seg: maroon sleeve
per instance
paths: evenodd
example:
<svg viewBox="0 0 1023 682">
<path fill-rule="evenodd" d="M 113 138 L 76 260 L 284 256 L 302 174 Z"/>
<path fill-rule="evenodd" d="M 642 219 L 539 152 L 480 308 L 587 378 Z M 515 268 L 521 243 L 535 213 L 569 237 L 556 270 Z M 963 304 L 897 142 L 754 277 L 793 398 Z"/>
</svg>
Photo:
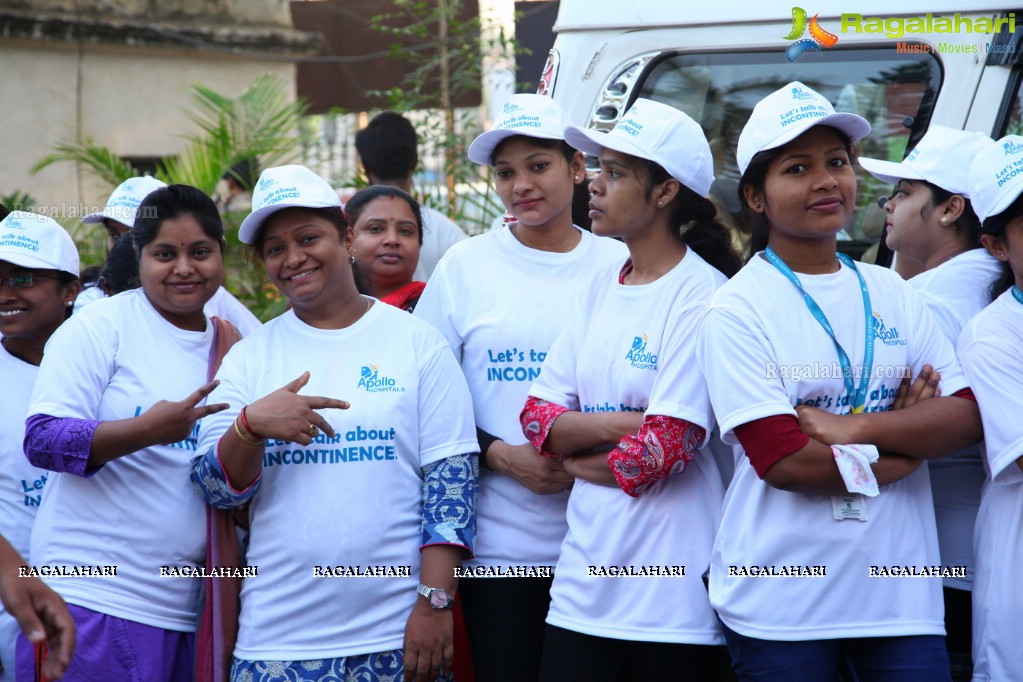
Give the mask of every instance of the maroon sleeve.
<svg viewBox="0 0 1023 682">
<path fill-rule="evenodd" d="M 792 415 L 775 415 L 749 422 L 735 428 L 734 432 L 757 474 L 762 479 L 773 464 L 803 448 L 811 440 L 799 427 L 798 419 Z"/>
<path fill-rule="evenodd" d="M 970 387 L 966 387 L 954 393 L 951 397 L 955 397 L 970 400 L 976 403 L 977 401 L 975 396 Z"/>
</svg>

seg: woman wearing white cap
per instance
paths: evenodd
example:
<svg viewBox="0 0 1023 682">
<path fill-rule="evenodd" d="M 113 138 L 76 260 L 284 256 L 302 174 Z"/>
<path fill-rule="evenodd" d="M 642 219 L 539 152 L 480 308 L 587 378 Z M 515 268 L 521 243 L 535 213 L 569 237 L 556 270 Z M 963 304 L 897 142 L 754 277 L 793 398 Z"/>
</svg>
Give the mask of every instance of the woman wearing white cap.
<svg viewBox="0 0 1023 682">
<path fill-rule="evenodd" d="M 79 288 L 79 256 L 72 238 L 62 227 L 50 218 L 16 210 L 0 222 L 0 373 L 4 385 L 0 398 L 0 534 L 8 540 L 22 557 L 30 558 L 28 541 L 49 472 L 27 462 L 23 450 L 24 424 L 46 343 L 54 332 L 68 317 Z M 13 679 L 15 642 L 19 626 L 12 616 L 0 609 L 0 665 L 8 671 L 1 679 Z"/>
<path fill-rule="evenodd" d="M 949 664 L 944 645 L 939 558 L 929 482 L 923 459 L 945 456 L 980 441 L 980 417 L 952 349 L 916 292 L 890 270 L 858 263 L 836 252 L 836 237 L 854 209 L 856 188 L 850 145 L 870 132 L 868 123 L 856 115 L 835 112 L 828 100 L 797 81 L 760 100 L 740 136 L 737 151 L 742 199 L 759 224 L 753 235 L 761 244 L 742 271 L 717 291 L 700 329 L 699 357 L 724 439 L 741 445 L 711 561 L 710 598 L 724 625 L 735 670 L 742 680 L 833 680 L 841 664 L 850 666 L 859 680 L 949 680 Z M 896 402 L 903 376 L 923 373 L 926 363 L 938 372 L 944 397 Z"/>
<path fill-rule="evenodd" d="M 226 330 L 206 317 L 202 308 L 222 283 L 224 241 L 219 213 L 210 198 L 194 187 L 173 184 L 150 193 L 140 206 L 140 217 L 133 230 L 141 287 L 94 303 L 74 315 L 55 332 L 47 344 L 29 409 L 25 430 L 25 454 L 32 463 L 51 470 L 31 537 L 31 561 L 38 566 L 64 567 L 49 584 L 65 598 L 78 627 L 80 646 L 64 680 L 99 681 L 137 678 L 158 682 L 191 679 L 199 581 L 161 578 L 161 565 L 195 565 L 205 560 L 205 510 L 189 482 L 190 458 L 196 447 L 196 421 L 228 406 L 203 403 L 213 386 L 208 377 L 212 351 Z M 25 640 L 18 639 L 18 678 L 32 679 L 37 659 Z"/>
<path fill-rule="evenodd" d="M 556 563 L 565 532 L 567 493 L 573 479 L 558 462 L 542 457 L 523 435 L 517 417 L 549 348 L 570 315 L 589 275 L 608 262 L 624 260 L 626 248 L 620 243 L 585 232 L 571 223 L 573 191 L 584 181 L 584 158 L 564 141 L 565 114 L 552 99 L 538 95 L 517 94 L 504 103 L 501 117 L 469 146 L 468 157 L 477 164 L 493 166 L 495 188 L 515 222 L 453 245 L 435 269 L 414 314 L 434 324 L 447 337 L 471 389 L 481 448 L 480 535 L 475 558 L 465 567 L 486 577 L 464 579 L 461 584 L 462 604 L 478 679 L 496 682 L 534 680 L 539 668 L 551 578 L 515 575 L 517 567 L 549 567 Z"/>
<path fill-rule="evenodd" d="M 136 223 L 137 214 L 140 204 L 150 193 L 167 185 L 158 179 L 147 176 L 128 178 L 116 187 L 109 197 L 106 204 L 102 210 L 82 217 L 82 222 L 88 224 L 103 223 L 108 234 L 107 253 L 113 249 L 119 237 L 131 231 Z M 259 327 L 260 322 L 246 307 L 225 288 L 221 286 L 207 303 L 205 309 L 208 316 L 217 316 L 230 322 L 244 336 Z M 98 286 L 93 286 L 85 289 L 76 306 L 76 310 L 93 301 L 102 298 L 105 292 Z"/>
<path fill-rule="evenodd" d="M 713 179 L 711 150 L 700 127 L 685 114 L 665 104 L 639 98 L 609 134 L 569 126 L 565 140 L 583 152 L 599 156 L 600 172 L 590 184 L 592 232 L 624 240 L 629 258 L 598 269 L 590 279 L 580 306 L 552 347 L 520 417 L 525 434 L 542 455 L 556 459 L 576 478 L 568 503 L 568 528 L 555 572 L 540 679 L 553 682 L 673 679 L 683 672 L 686 680 L 716 680 L 723 639 L 700 576 L 707 568 L 724 492 L 715 459 L 701 449 L 714 425 L 705 382 L 695 363 L 696 328 L 714 291 L 740 266 L 726 229 L 714 220 L 715 208 L 706 197 Z M 655 567 L 644 581 L 608 576 Z"/>
<path fill-rule="evenodd" d="M 1011 135 L 992 143 L 978 154 L 970 169 L 970 197 L 983 226 L 981 240 L 988 251 L 1002 264 L 1003 273 L 993 288 L 994 302 L 966 325 L 956 348 L 980 406 L 985 436 L 984 460 L 987 474 L 976 525 L 973 600 L 973 639 L 974 681 L 979 682 L 1017 682 L 1023 679 L 1023 642 L 1018 627 L 1023 601 L 1018 586 L 1018 572 L 1023 560 L 1023 429 L 1020 425 L 1023 404 L 1023 266 L 1023 136 Z"/>
<path fill-rule="evenodd" d="M 238 238 L 254 247 L 271 279 L 288 301 L 291 309 L 233 347 L 218 373 L 220 384 L 212 399 L 230 402 L 231 409 L 203 421 L 192 475 L 198 489 L 213 505 L 231 509 L 250 502 L 249 566 L 258 567 L 258 575 L 244 581 L 232 680 L 374 680 L 397 679 L 450 679 L 452 655 L 452 606 L 457 580 L 453 571 L 473 548 L 477 478 L 476 441 L 469 393 L 444 339 L 434 328 L 400 310 L 359 294 L 352 273 L 354 237 L 336 194 L 327 182 L 302 165 L 265 169 L 254 190 L 253 211 L 242 223 Z"/>
<path fill-rule="evenodd" d="M 970 165 L 980 150 L 993 142 L 987 135 L 932 125 L 902 163 L 860 157 L 859 164 L 878 179 L 896 186 L 893 195 L 883 204 L 887 219 L 887 246 L 922 273 L 907 281 L 918 291 L 949 343 L 954 346 L 965 324 L 992 301 L 990 288 L 1000 271 L 1000 263 L 980 245 L 980 223 L 969 198 Z M 969 678 L 971 641 L 970 591 L 972 586 L 973 531 L 985 475 L 978 445 L 929 464 L 941 560 L 946 564 L 972 566 L 966 576 L 944 578 L 946 641 L 956 679 Z"/>
</svg>

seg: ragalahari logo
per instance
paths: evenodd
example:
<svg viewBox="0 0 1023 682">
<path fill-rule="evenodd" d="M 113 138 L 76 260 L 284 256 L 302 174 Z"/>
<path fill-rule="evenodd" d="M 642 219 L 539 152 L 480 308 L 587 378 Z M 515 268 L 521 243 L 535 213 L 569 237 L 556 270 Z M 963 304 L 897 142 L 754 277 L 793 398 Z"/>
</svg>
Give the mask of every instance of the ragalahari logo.
<svg viewBox="0 0 1023 682">
<path fill-rule="evenodd" d="M 792 7 L 792 30 L 784 39 L 794 41 L 786 50 L 787 61 L 792 62 L 807 51 L 821 52 L 821 47 L 830 48 L 837 44 L 838 36 L 829 32 L 821 27 L 816 14 L 807 23 L 807 14 L 805 10 L 799 7 Z M 811 38 L 801 38 L 807 30 Z"/>
</svg>

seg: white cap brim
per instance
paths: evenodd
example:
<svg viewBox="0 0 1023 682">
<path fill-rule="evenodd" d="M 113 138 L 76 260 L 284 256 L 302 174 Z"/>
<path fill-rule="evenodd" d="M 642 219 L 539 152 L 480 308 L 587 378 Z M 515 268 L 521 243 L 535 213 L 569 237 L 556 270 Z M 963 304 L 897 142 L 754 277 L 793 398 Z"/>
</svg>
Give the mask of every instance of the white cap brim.
<svg viewBox="0 0 1023 682">
<path fill-rule="evenodd" d="M 904 179 L 913 180 L 926 180 L 923 176 L 904 164 L 882 160 L 869 158 L 859 158 L 858 161 L 863 168 L 874 177 L 886 183 L 893 185 Z"/>
<path fill-rule="evenodd" d="M 500 128 L 488 131 L 481 134 L 471 143 L 467 151 L 467 155 L 471 162 L 481 165 L 492 165 L 492 156 L 494 151 L 501 142 L 509 137 L 518 136 L 555 140 L 565 140 L 562 136 L 548 134 L 541 132 L 532 133 L 519 129 Z"/>
<path fill-rule="evenodd" d="M 870 124 L 863 118 L 855 114 L 841 112 L 807 120 L 784 131 L 781 135 L 760 147 L 751 151 L 749 158 L 738 158 L 741 147 L 737 152 L 737 163 L 741 174 L 745 173 L 754 156 L 760 152 L 775 149 L 782 146 L 795 139 L 811 128 L 824 125 L 837 129 L 844 133 L 850 138 L 850 142 L 856 142 L 867 136 L 871 130 Z"/>
<path fill-rule="evenodd" d="M 52 264 L 32 257 L 23 253 L 8 253 L 0 250 L 0 260 L 22 268 L 31 269 L 54 270 L 62 272 L 69 272 L 56 267 Z M 77 277 L 79 272 L 71 272 Z"/>
<path fill-rule="evenodd" d="M 314 209 L 335 207 L 341 209 L 342 205 L 339 197 L 336 203 L 303 201 L 294 203 L 284 202 L 269 205 L 254 211 L 245 218 L 239 227 L 238 238 L 242 243 L 254 244 L 264 222 L 273 214 L 281 210 L 289 208 L 305 208 Z"/>
<path fill-rule="evenodd" d="M 603 149 L 608 149 L 648 160 L 648 153 L 621 136 L 573 125 L 566 128 L 565 133 L 565 139 L 568 144 L 588 155 L 598 156 Z"/>
<path fill-rule="evenodd" d="M 805 126 L 797 126 L 785 132 L 765 147 L 761 151 L 777 148 L 793 140 L 811 128 L 823 125 L 838 129 L 849 136 L 851 142 L 856 142 L 870 134 L 871 128 L 870 124 L 863 118 L 855 114 L 840 112 L 807 121 Z"/>
<path fill-rule="evenodd" d="M 81 219 L 81 222 L 89 224 L 101 223 L 107 217 L 102 213 L 93 213 L 85 216 Z"/>
</svg>

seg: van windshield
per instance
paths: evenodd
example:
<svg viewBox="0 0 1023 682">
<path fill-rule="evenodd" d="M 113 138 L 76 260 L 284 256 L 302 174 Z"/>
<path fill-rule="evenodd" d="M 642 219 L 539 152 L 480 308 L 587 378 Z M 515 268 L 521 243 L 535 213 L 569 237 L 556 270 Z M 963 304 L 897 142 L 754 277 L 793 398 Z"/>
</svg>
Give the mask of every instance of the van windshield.
<svg viewBox="0 0 1023 682">
<path fill-rule="evenodd" d="M 738 137 L 757 101 L 795 79 L 826 96 L 838 111 L 855 112 L 871 122 L 872 134 L 858 144 L 858 155 L 901 162 L 910 143 L 915 144 L 927 127 L 941 83 L 942 73 L 939 61 L 930 53 L 897 52 L 893 47 L 867 49 L 828 50 L 827 61 L 780 62 L 778 52 L 708 53 L 670 53 L 646 67 L 635 96 L 664 102 L 684 111 L 703 126 L 715 157 L 715 182 L 711 192 L 713 200 L 730 215 L 739 234 L 748 234 L 748 227 L 740 214 L 740 204 L 737 191 L 739 178 L 735 155 Z M 859 179 L 858 204 L 849 224 L 840 237 L 842 250 L 871 262 L 884 225 L 884 213 L 876 201 L 882 194 L 891 194 L 891 189 L 856 166 Z"/>
</svg>

